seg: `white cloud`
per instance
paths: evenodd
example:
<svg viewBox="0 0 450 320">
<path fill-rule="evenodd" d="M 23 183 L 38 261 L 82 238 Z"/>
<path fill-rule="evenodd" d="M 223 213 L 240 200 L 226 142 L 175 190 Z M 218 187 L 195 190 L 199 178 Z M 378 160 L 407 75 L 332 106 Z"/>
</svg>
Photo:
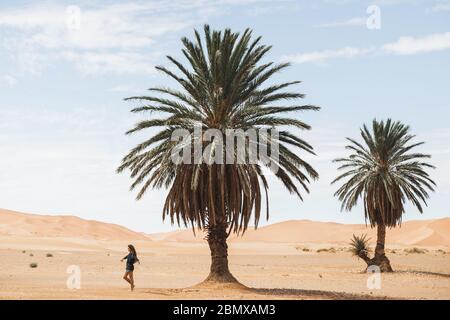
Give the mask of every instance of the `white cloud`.
<svg viewBox="0 0 450 320">
<path fill-rule="evenodd" d="M 78 7 L 80 14 L 76 14 L 66 6 L 50 2 L 18 8 L 3 9 L 0 13 L 0 27 L 7 32 L 2 44 L 23 73 L 40 73 L 48 65 L 60 60 L 72 62 L 81 72 L 89 74 L 100 73 L 153 73 L 154 55 L 163 47 L 159 39 L 203 21 L 212 15 L 224 14 L 228 6 L 242 6 L 260 3 L 271 4 L 265 0 L 246 0 L 242 1 L 230 0 L 195 0 L 191 1 L 181 0 L 161 0 L 146 2 L 127 2 L 105 5 L 100 5 L 86 2 Z"/>
<path fill-rule="evenodd" d="M 367 48 L 362 48 L 347 47 L 335 50 L 331 50 L 317 51 L 292 55 L 287 55 L 282 57 L 281 60 L 284 61 L 296 63 L 321 63 L 326 61 L 330 59 L 339 58 L 351 58 L 367 54 L 373 51 L 373 49 Z"/>
<path fill-rule="evenodd" d="M 331 50 L 318 51 L 282 56 L 280 60 L 295 63 L 323 63 L 330 59 L 341 58 L 351 58 L 378 53 L 384 54 L 407 55 L 438 51 L 450 49 L 450 32 L 449 33 L 433 34 L 421 37 L 401 37 L 395 42 L 385 44 L 379 47 L 362 48 L 352 47 L 348 47 Z"/>
<path fill-rule="evenodd" d="M 433 6 L 431 10 L 435 12 L 448 11 L 450 11 L 450 2 L 441 2 L 443 3 L 438 3 Z"/>
<path fill-rule="evenodd" d="M 177 31 L 191 24 L 190 18 L 180 13 L 157 15 L 163 5 L 160 1 L 144 5 L 130 3 L 101 7 L 94 7 L 80 8 L 79 23 L 79 28 L 69 28 L 67 24 L 71 17 L 66 11 L 66 7 L 55 5 L 29 7 L 18 10 L 5 10 L 0 13 L 0 26 L 16 32 L 7 37 L 3 44 L 13 57 L 22 72 L 39 73 L 45 67 L 49 60 L 64 59 L 75 64 L 82 72 L 91 74 L 99 72 L 131 73 L 153 73 L 153 63 L 138 51 L 148 49 L 153 45 L 156 38 L 168 33 Z"/>
<path fill-rule="evenodd" d="M 398 5 L 405 4 L 410 5 L 419 3 L 425 0 L 376 0 L 372 2 L 374 3 L 372 4 L 379 5 Z"/>
<path fill-rule="evenodd" d="M 145 88 L 140 87 L 131 85 L 123 84 L 121 84 L 108 89 L 108 91 L 112 92 L 137 93 L 141 93 L 145 91 Z"/>
<path fill-rule="evenodd" d="M 350 3 L 354 1 L 352 0 L 324 0 L 324 3 L 328 4 L 339 5 L 345 5 Z"/>
<path fill-rule="evenodd" d="M 121 74 L 128 73 L 140 73 L 151 74 L 155 73 L 154 64 L 149 57 L 143 54 L 130 52 L 120 52 L 116 53 L 100 52 L 88 52 L 80 53 L 72 51 L 68 51 L 63 53 L 64 58 L 68 61 L 73 62 L 81 73 L 87 75 L 111 73 Z"/>
<path fill-rule="evenodd" d="M 381 49 L 389 53 L 397 54 L 402 55 L 407 55 L 428 52 L 444 50 L 450 48 L 450 32 L 445 33 L 437 34 L 432 34 L 427 36 L 421 37 L 402 37 L 395 42 L 386 44 Z"/>
<path fill-rule="evenodd" d="M 429 1 L 427 0 L 373 0 L 369 1 L 365 1 L 375 5 L 381 5 L 385 6 L 394 5 L 407 4 L 411 5 L 412 4 L 416 4 L 425 1 Z M 323 2 L 327 4 L 342 5 L 346 5 L 350 4 L 361 3 L 361 1 L 359 0 L 323 0 Z"/>
<path fill-rule="evenodd" d="M 10 88 L 15 86 L 18 82 L 18 80 L 12 76 L 8 75 L 4 75 L 0 76 L 0 87 L 5 86 Z"/>
<path fill-rule="evenodd" d="M 26 39 L 12 38 L 8 38 L 3 41 L 3 46 L 5 50 L 9 55 L 11 60 L 16 64 L 18 73 L 35 74 L 39 74 L 47 65 L 49 61 L 53 55 L 49 52 L 45 53 L 38 49 L 31 43 Z"/>
<path fill-rule="evenodd" d="M 344 27 L 355 27 L 366 26 L 367 17 L 355 17 L 344 21 L 336 22 L 317 25 L 317 27 L 321 28 L 325 28 Z"/>
<path fill-rule="evenodd" d="M 273 15 L 282 11 L 286 9 L 286 2 L 289 3 L 289 12 L 293 13 L 302 9 L 302 4 L 293 0 L 288 0 L 286 1 L 271 1 L 266 4 L 265 3 L 261 4 L 256 4 L 248 7 L 244 12 L 250 16 L 255 17 L 266 15 Z"/>
<path fill-rule="evenodd" d="M 184 28 L 190 24 L 189 20 L 180 13 L 158 15 L 160 1 L 143 5 L 130 3 L 94 8 L 90 7 L 86 8 L 80 6 L 79 28 L 69 28 L 67 24 L 72 15 L 66 11 L 67 7 L 54 5 L 29 7 L 18 10 L 3 11 L 0 15 L 0 26 L 9 27 L 27 33 L 28 42 L 46 48 L 104 49 L 115 48 L 139 48 L 147 46 L 153 42 L 155 37 Z"/>
</svg>

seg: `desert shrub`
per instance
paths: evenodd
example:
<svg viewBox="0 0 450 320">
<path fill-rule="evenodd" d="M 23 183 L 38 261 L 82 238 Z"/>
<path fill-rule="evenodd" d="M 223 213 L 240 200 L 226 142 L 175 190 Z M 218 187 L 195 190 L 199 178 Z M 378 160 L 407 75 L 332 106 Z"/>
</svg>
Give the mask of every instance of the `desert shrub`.
<svg viewBox="0 0 450 320">
<path fill-rule="evenodd" d="M 32 253 L 30 253 L 29 256 L 31 256 L 31 257 L 35 255 Z"/>
<path fill-rule="evenodd" d="M 334 253 L 336 252 L 335 248 L 321 248 L 316 251 L 318 253 L 325 252 Z"/>
<path fill-rule="evenodd" d="M 33 262 L 34 263 L 30 263 L 29 267 L 30 265 L 30 268 L 37 268 L 38 266 L 38 264 Z"/>
<path fill-rule="evenodd" d="M 428 250 L 415 247 L 413 248 L 403 250 L 407 253 L 414 254 L 423 254 L 427 252 Z"/>
<path fill-rule="evenodd" d="M 303 248 L 302 251 L 305 252 L 310 252 L 310 249 L 308 248 Z"/>
<path fill-rule="evenodd" d="M 53 254 L 49 253 L 48 254 L 47 252 L 46 257 L 53 257 Z"/>
<path fill-rule="evenodd" d="M 24 250 L 22 250 L 22 253 L 26 253 L 26 251 Z"/>
</svg>

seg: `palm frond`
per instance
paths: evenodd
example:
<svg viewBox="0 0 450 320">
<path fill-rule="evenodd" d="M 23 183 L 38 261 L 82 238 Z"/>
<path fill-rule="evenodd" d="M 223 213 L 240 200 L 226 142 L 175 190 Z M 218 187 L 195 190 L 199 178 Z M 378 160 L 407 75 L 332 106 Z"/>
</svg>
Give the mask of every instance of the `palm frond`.
<svg viewBox="0 0 450 320">
<path fill-rule="evenodd" d="M 351 253 L 355 256 L 361 257 L 368 256 L 371 250 L 370 251 L 369 242 L 370 238 L 367 238 L 367 234 L 364 234 L 360 236 L 356 236 L 354 233 L 353 236 L 350 243 L 349 242 Z"/>
<path fill-rule="evenodd" d="M 191 141 L 195 142 L 194 125 L 206 129 L 216 129 L 220 131 L 225 142 L 227 129 L 242 130 L 272 128 L 281 128 L 278 139 L 262 139 L 256 142 L 258 151 L 268 142 L 279 143 L 279 160 L 272 155 L 267 156 L 278 168 L 276 176 L 289 191 L 302 199 L 302 191 L 308 192 L 309 181 L 318 178 L 318 174 L 311 165 L 302 159 L 302 152 L 314 154 L 313 147 L 300 136 L 288 130 L 294 128 L 310 130 L 310 125 L 290 114 L 320 110 L 317 106 L 297 104 L 304 94 L 290 89 L 301 82 L 297 81 L 274 84 L 271 80 L 274 75 L 287 68 L 289 64 L 260 63 L 272 47 L 260 44 L 261 37 L 252 40 L 252 31 L 247 29 L 241 35 L 230 30 L 214 31 L 205 25 L 203 38 L 198 31 L 194 31 L 194 41 L 182 38 L 182 52 L 187 63 L 170 56 L 166 56 L 173 68 L 157 66 L 157 70 L 174 81 L 179 89 L 167 87 L 154 87 L 149 89 L 150 95 L 134 96 L 125 100 L 139 104 L 130 111 L 146 116 L 126 133 L 149 133 L 148 137 L 125 155 L 117 171 L 129 170 L 132 179 L 131 190 L 137 189 L 138 200 L 150 189 L 164 187 L 169 189 L 163 210 L 163 218 L 168 218 L 173 223 L 205 228 L 224 223 L 229 226 L 229 232 L 245 232 L 253 216 L 253 224 L 257 226 L 263 211 L 263 201 L 266 207 L 265 216 L 269 215 L 268 192 L 268 183 L 262 167 L 269 165 L 259 157 L 258 163 L 232 164 L 185 163 L 176 164 L 171 161 L 171 154 L 177 150 L 177 142 L 171 140 L 171 133 L 178 129 L 186 130 Z M 210 142 L 202 136 L 198 140 L 204 151 Z M 249 147 L 246 143 L 243 154 L 247 159 L 250 155 Z M 237 146 L 231 151 L 235 157 L 238 152 Z M 211 148 L 209 156 L 213 157 L 215 153 Z"/>
</svg>

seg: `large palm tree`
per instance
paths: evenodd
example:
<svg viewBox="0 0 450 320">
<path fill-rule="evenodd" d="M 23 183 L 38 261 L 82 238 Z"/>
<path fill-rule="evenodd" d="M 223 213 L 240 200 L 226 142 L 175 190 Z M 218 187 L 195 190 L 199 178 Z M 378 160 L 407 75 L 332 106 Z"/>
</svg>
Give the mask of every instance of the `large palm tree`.
<svg viewBox="0 0 450 320">
<path fill-rule="evenodd" d="M 172 71 L 162 66 L 155 67 L 176 82 L 180 89 L 163 87 L 151 88 L 152 95 L 126 98 L 143 103 L 131 112 L 158 113 L 160 118 L 150 117 L 138 123 L 127 134 L 153 128 L 161 128 L 157 133 L 152 133 L 124 157 L 118 172 L 129 169 L 133 182 L 130 189 L 139 188 L 137 199 L 141 198 L 150 187 L 156 188 L 165 187 L 169 189 L 163 210 L 163 218 L 169 217 L 171 222 L 204 230 L 211 253 L 211 272 L 205 281 L 236 282 L 229 270 L 226 238 L 232 233 L 244 233 L 253 217 L 253 224 L 257 227 L 260 217 L 262 200 L 265 194 L 267 219 L 269 214 L 267 197 L 268 183 L 262 167 L 270 165 L 275 175 L 289 191 L 302 199 L 300 189 L 308 192 L 307 184 L 318 177 L 317 172 L 295 152 L 289 147 L 294 147 L 313 154 L 313 148 L 297 135 L 287 131 L 288 127 L 309 130 L 310 126 L 298 119 L 284 115 L 291 112 L 320 109 L 314 106 L 288 103 L 303 98 L 303 94 L 284 90 L 299 81 L 267 85 L 272 76 L 287 67 L 288 63 L 278 64 L 260 61 L 272 47 L 260 44 L 260 37 L 251 40 L 252 31 L 248 29 L 241 35 L 227 29 L 222 32 L 212 31 L 207 24 L 204 28 L 204 40 L 196 30 L 194 42 L 184 37 L 182 53 L 189 63 L 184 65 L 171 56 L 167 57 L 178 72 Z M 171 159 L 171 154 L 178 152 L 179 144 L 171 139 L 174 130 L 181 129 L 188 133 L 192 141 L 207 147 L 209 142 L 205 136 L 195 137 L 195 125 L 203 130 L 217 128 L 225 141 L 227 129 L 255 129 L 284 127 L 278 134 L 255 141 L 259 150 L 266 143 L 275 143 L 279 146 L 277 160 L 271 152 L 268 162 L 258 156 L 257 163 L 225 164 L 187 161 L 182 163 L 174 163 Z M 245 156 L 249 156 L 249 139 L 246 137 Z M 212 157 L 218 151 L 213 148 L 209 148 Z M 237 145 L 231 152 L 237 153 Z"/>
<path fill-rule="evenodd" d="M 373 120 L 371 132 L 365 124 L 361 130 L 363 144 L 347 137 L 351 144 L 346 147 L 352 153 L 347 157 L 334 160 L 342 165 L 338 169 L 346 171 L 335 179 L 333 183 L 345 179 L 345 181 L 335 194 L 342 203 L 342 210 L 351 210 L 357 203 L 359 199 L 363 198 L 365 218 L 370 222 L 371 227 L 377 226 L 377 241 L 374 258 L 369 259 L 365 250 L 361 251 L 358 255 L 365 260 L 367 264 L 379 266 L 382 272 L 391 272 L 392 268 L 388 259 L 385 254 L 385 247 L 386 227 L 395 227 L 401 223 L 405 203 L 408 199 L 422 214 L 423 209 L 422 204 L 427 205 L 426 200 L 429 196 L 427 191 L 434 191 L 433 187 L 435 184 L 424 169 L 434 167 L 424 161 L 431 156 L 411 151 L 424 142 L 412 143 L 414 136 L 409 131 L 409 126 L 388 119 L 386 122 Z"/>
</svg>

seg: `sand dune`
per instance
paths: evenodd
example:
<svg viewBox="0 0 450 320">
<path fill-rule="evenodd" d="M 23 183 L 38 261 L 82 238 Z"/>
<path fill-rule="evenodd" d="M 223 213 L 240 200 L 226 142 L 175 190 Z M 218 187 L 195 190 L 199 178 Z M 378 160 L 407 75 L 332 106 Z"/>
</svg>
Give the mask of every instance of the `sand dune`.
<svg viewBox="0 0 450 320">
<path fill-rule="evenodd" d="M 376 229 L 372 229 L 362 224 L 344 224 L 328 222 L 320 222 L 305 220 L 294 220 L 290 221 L 286 221 L 262 227 L 256 230 L 250 229 L 242 237 L 231 236 L 230 242 L 248 242 L 303 243 L 326 244 L 347 244 L 353 233 L 358 235 L 367 233 L 372 240 L 376 240 Z M 425 246 L 450 246 L 450 218 L 444 218 L 442 219 L 404 222 L 401 227 L 388 230 L 387 237 L 387 242 L 391 245 L 404 245 L 408 246 L 412 245 Z M 192 230 L 183 230 L 161 234 L 149 235 L 149 237 L 156 241 L 194 242 L 199 241 L 203 241 L 204 234 L 197 231 L 197 236 L 193 236 Z"/>
<path fill-rule="evenodd" d="M 56 216 L 27 214 L 0 209 L 0 236 L 8 236 L 64 237 L 71 238 L 106 240 L 110 239 L 119 240 L 147 240 L 177 242 L 197 242 L 204 241 L 204 233 L 198 230 L 195 237 L 190 229 L 170 232 L 146 235 L 128 229 L 118 225 L 96 221 L 82 219 L 74 216 Z M 329 222 L 321 222 L 305 220 L 291 220 L 265 226 L 256 230 L 250 229 L 242 236 L 230 236 L 230 242 L 308 243 L 319 244 L 347 244 L 352 235 L 366 233 L 374 240 L 376 236 L 376 230 L 361 224 L 344 224 Z M 388 231 L 387 242 L 391 245 L 446 246 L 450 246 L 450 218 L 432 220 L 412 221 L 404 222 L 400 227 Z"/>
<path fill-rule="evenodd" d="M 75 216 L 61 216 L 39 215 L 21 213 L 3 209 L 0 209 L 0 236 L 24 236 L 47 237 L 61 237 L 74 238 L 104 240 L 112 239 L 119 240 L 143 240 L 148 239 L 146 236 L 118 225 L 90 220 L 86 220 Z"/>
</svg>

